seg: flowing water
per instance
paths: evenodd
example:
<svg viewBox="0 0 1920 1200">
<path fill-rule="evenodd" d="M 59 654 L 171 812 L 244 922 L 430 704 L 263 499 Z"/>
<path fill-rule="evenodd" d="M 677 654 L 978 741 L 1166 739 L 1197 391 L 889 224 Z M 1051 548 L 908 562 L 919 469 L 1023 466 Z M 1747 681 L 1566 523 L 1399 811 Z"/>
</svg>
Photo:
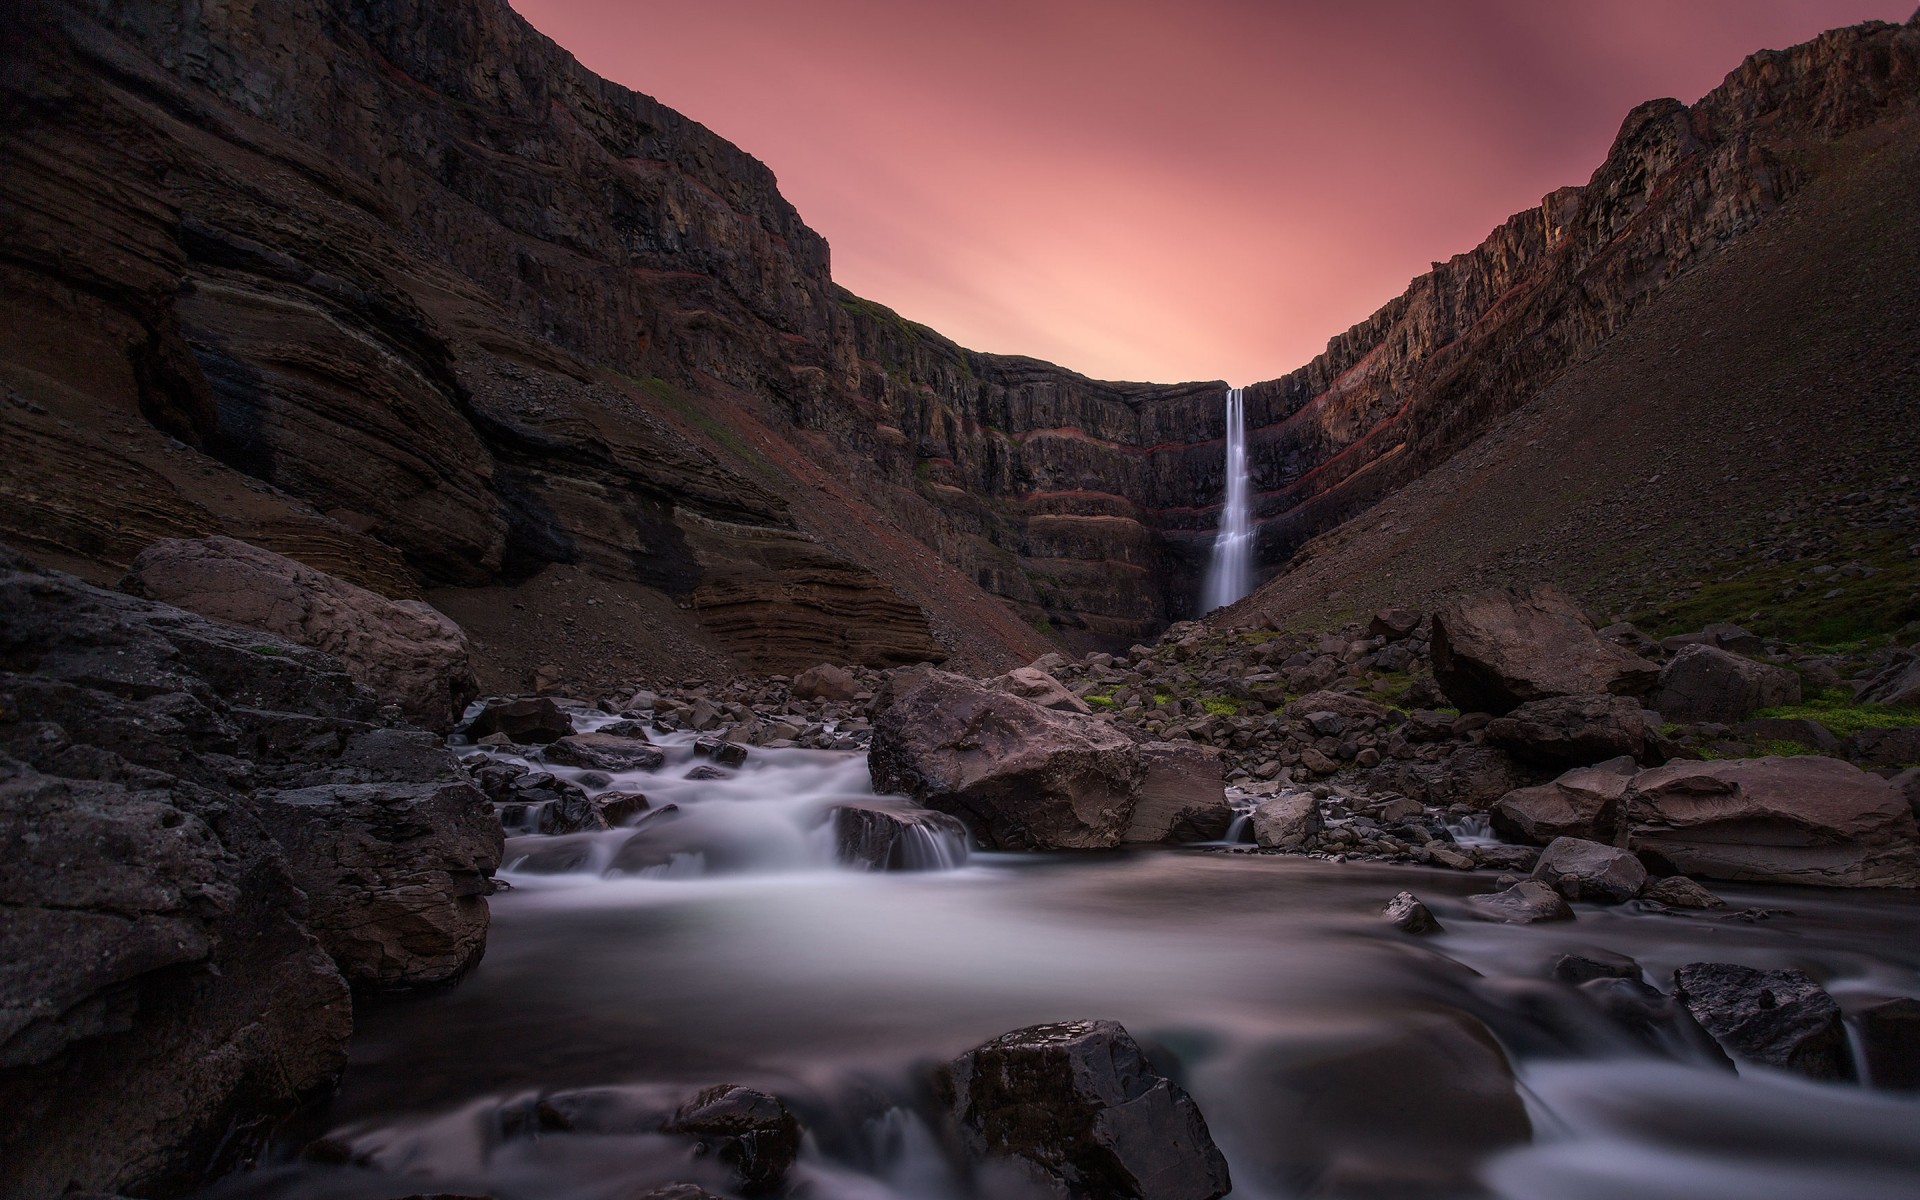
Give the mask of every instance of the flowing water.
<svg viewBox="0 0 1920 1200">
<path fill-rule="evenodd" d="M 745 1083 L 783 1096 L 809 1130 L 790 1193 L 820 1200 L 956 1200 L 978 1194 L 941 1148 L 929 1068 L 990 1036 L 1034 1022 L 1111 1017 L 1145 1040 L 1193 1094 L 1231 1165 L 1237 1198 L 1325 1195 L 1336 1179 L 1375 1197 L 1489 1194 L 1514 1200 L 1909 1200 L 1920 1193 L 1920 1097 L 1716 1063 L 1712 1047 L 1669 1029 L 1635 1034 L 1580 989 L 1546 980 L 1545 965 L 1561 951 L 1604 949 L 1635 956 L 1658 985 L 1684 962 L 1710 960 L 1807 969 L 1842 998 L 1920 994 L 1920 901 L 1909 895 L 1726 887 L 1733 906 L 1792 910 L 1759 922 L 1688 919 L 1582 905 L 1575 923 L 1519 928 L 1474 923 L 1459 901 L 1491 885 L 1483 875 L 1194 849 L 1066 856 L 977 854 L 953 869 L 883 874 L 837 866 L 825 814 L 835 803 L 906 806 L 871 793 L 861 755 L 760 749 L 728 779 L 687 781 L 692 748 L 670 737 L 665 768 L 615 779 L 682 813 L 668 855 L 622 855 L 645 828 L 554 838 L 512 836 L 485 962 L 456 988 L 361 1005 L 350 1067 L 340 1094 L 281 1138 L 269 1164 L 213 1188 L 215 1196 L 374 1200 L 431 1193 L 533 1200 L 630 1200 L 671 1179 L 725 1186 L 683 1143 L 652 1133 L 540 1133 L 528 1115 L 539 1097 L 593 1088 L 600 1104 L 658 1110 L 713 1082 Z M 1446 932 L 1420 941 L 1382 927 L 1379 908 L 1403 888 L 1428 901 Z M 1502 1139 L 1500 1061 L 1512 1061 L 1532 1137 Z M 298 1146 L 324 1134 L 340 1166 L 295 1157 Z"/>
<path fill-rule="evenodd" d="M 1230 605 L 1247 595 L 1252 587 L 1254 532 L 1252 527 L 1250 485 L 1245 436 L 1243 389 L 1230 387 L 1226 395 L 1225 472 L 1226 490 L 1205 584 L 1202 612 Z"/>
</svg>

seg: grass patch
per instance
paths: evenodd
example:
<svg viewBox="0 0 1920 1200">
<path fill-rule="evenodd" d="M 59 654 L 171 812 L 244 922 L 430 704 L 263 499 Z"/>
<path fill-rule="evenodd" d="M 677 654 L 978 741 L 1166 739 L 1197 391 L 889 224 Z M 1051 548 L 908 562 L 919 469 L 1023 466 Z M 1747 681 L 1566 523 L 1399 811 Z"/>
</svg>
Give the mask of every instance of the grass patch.
<svg viewBox="0 0 1920 1200">
<path fill-rule="evenodd" d="M 1102 708 L 1111 708 L 1115 706 L 1115 700 L 1111 694 L 1094 692 L 1087 694 L 1081 698 L 1091 706 Z"/>
<path fill-rule="evenodd" d="M 289 652 L 284 648 L 277 646 L 261 644 L 249 647 L 250 651 L 259 655 L 273 657 L 289 657 Z"/>
<path fill-rule="evenodd" d="M 1905 708 L 1859 703 L 1845 692 L 1829 691 L 1797 705 L 1782 706 L 1763 710 L 1754 715 L 1761 718 L 1810 719 L 1818 722 L 1842 739 L 1867 729 L 1886 728 L 1902 728 L 1920 726 L 1920 708 Z"/>
<path fill-rule="evenodd" d="M 1779 739 L 1764 739 L 1754 743 L 1756 756 L 1788 757 L 1812 755 L 1819 753 L 1814 749 L 1795 741 Z"/>
<path fill-rule="evenodd" d="M 1229 697 L 1221 696 L 1209 696 L 1201 698 L 1201 704 L 1205 713 L 1210 716 L 1237 716 L 1241 710 L 1240 702 Z"/>
</svg>

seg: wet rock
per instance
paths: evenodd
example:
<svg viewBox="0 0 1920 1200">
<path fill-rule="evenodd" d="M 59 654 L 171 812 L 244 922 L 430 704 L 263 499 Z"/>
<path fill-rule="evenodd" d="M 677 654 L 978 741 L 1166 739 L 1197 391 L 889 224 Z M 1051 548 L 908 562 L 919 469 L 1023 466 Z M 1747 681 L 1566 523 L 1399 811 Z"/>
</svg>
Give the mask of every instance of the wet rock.
<svg viewBox="0 0 1920 1200">
<path fill-rule="evenodd" d="M 851 701 L 861 688 L 858 681 L 851 673 L 840 667 L 828 664 L 820 664 L 803 671 L 794 679 L 790 689 L 793 696 L 800 699 L 842 702 Z"/>
<path fill-rule="evenodd" d="M 1240 1073 L 1243 1126 L 1258 1132 L 1235 1165 L 1236 1174 L 1267 1184 L 1268 1194 L 1430 1200 L 1479 1194 L 1478 1167 L 1486 1157 L 1529 1140 L 1532 1130 L 1505 1055 L 1483 1025 L 1460 1013 L 1438 1012 L 1401 1017 L 1390 1023 L 1278 1044 L 1250 1055 Z"/>
<path fill-rule="evenodd" d="M 1594 694 L 1643 696 L 1658 679 L 1657 666 L 1599 637 L 1578 604 L 1557 588 L 1542 584 L 1528 588 L 1478 594 L 1434 613 L 1432 647 L 1434 674 L 1442 688 L 1461 710 L 1504 714 L 1527 702 L 1555 696 Z"/>
<path fill-rule="evenodd" d="M 1079 1021 L 1029 1027 L 1004 1034 L 956 1058 L 942 1070 L 937 1083 L 962 1147 L 976 1161 L 1017 1165 L 1037 1181 L 1075 1200 L 1214 1200 L 1231 1190 L 1226 1161 L 1214 1145 L 1202 1115 L 1183 1089 L 1157 1072 L 1124 1028 L 1108 1021 Z"/>
<path fill-rule="evenodd" d="M 1513 790 L 1499 799 L 1489 811 L 1493 827 L 1501 836 L 1543 845 L 1557 837 L 1568 836 L 1608 841 L 1615 835 L 1627 789 L 1638 768 L 1631 758 L 1621 757 L 1594 766 L 1572 769 L 1547 784 Z"/>
<path fill-rule="evenodd" d="M 1541 881 L 1529 879 L 1518 882 L 1498 893 L 1468 897 L 1465 903 L 1471 912 L 1481 919 L 1511 924 L 1525 924 L 1574 919 L 1574 913 L 1559 893 Z"/>
<path fill-rule="evenodd" d="M 610 827 L 619 827 L 630 823 L 648 811 L 652 805 L 645 794 L 633 792 L 611 792 L 594 797 L 593 802 L 605 824 Z"/>
<path fill-rule="evenodd" d="M 1443 932 L 1443 928 L 1429 908 L 1409 891 L 1403 891 L 1395 895 L 1382 912 L 1388 923 L 1405 932 L 1417 935 L 1422 935 Z"/>
<path fill-rule="evenodd" d="M 482 793 L 467 783 L 432 784 L 352 784 L 263 791 L 256 795 L 261 821 L 284 849 L 291 876 L 309 899 L 307 924 L 350 983 L 387 990 L 442 982 L 458 977 L 478 962 L 484 950 L 489 917 L 486 899 L 504 847 L 501 829 Z"/>
<path fill-rule="evenodd" d="M 1696 963 L 1679 968 L 1675 974 L 1676 996 L 1725 1049 L 1738 1060 L 1799 1072 L 1814 1079 L 1843 1080 L 1854 1078 L 1840 1011 L 1833 998 L 1804 973 L 1793 970 L 1768 971 L 1734 964 Z"/>
<path fill-rule="evenodd" d="M 1534 868 L 1533 877 L 1551 887 L 1567 899 L 1604 903 L 1622 903 L 1638 894 L 1648 878 L 1646 868 L 1634 855 L 1625 850 L 1584 839 L 1561 837 L 1548 844 Z"/>
<path fill-rule="evenodd" d="M 682 1183 L 674 1183 L 651 1189 L 637 1197 L 636 1200 L 723 1200 L 723 1198 L 697 1185 Z"/>
<path fill-rule="evenodd" d="M 1091 708 L 1048 673 L 1031 667 L 1022 667 L 988 681 L 989 688 L 1023 698 L 1042 707 L 1059 711 L 1087 714 L 1091 712 Z"/>
<path fill-rule="evenodd" d="M 723 780 L 731 777 L 730 773 L 710 764 L 698 764 L 688 771 L 682 778 L 691 781 L 708 781 Z"/>
<path fill-rule="evenodd" d="M 1763 663 L 1707 645 L 1691 645 L 1682 650 L 1660 670 L 1659 681 L 1648 703 L 1670 721 L 1733 723 L 1762 708 L 1800 703 L 1801 695 L 1800 679 L 1792 670 Z"/>
<path fill-rule="evenodd" d="M 1525 761 L 1556 767 L 1579 767 L 1622 756 L 1638 759 L 1644 751 L 1646 730 L 1639 701 L 1625 696 L 1583 695 L 1555 697 L 1528 702 L 1488 724 L 1486 740 Z"/>
<path fill-rule="evenodd" d="M 1680 872 L 1717 879 L 1859 887 L 1911 887 L 1920 885 L 1920 855 L 1916 855 L 1914 814 L 1904 798 L 1887 781 L 1838 760 L 1815 756 L 1676 763 L 1637 774 L 1628 793 L 1628 844 L 1634 851 L 1654 854 Z"/>
<path fill-rule="evenodd" d="M 1684 876 L 1671 876 L 1648 883 L 1641 893 L 1641 898 L 1679 909 L 1707 910 L 1725 907 L 1725 901 L 1697 882 Z"/>
<path fill-rule="evenodd" d="M 1456 870 L 1469 871 L 1477 869 L 1479 864 L 1474 856 L 1457 847 L 1436 841 L 1427 843 L 1424 848 L 1429 860 L 1436 865 Z"/>
<path fill-rule="evenodd" d="M 1183 843 L 1215 841 L 1224 837 L 1234 815 L 1225 793 L 1223 759 L 1220 750 L 1190 742 L 1149 742 L 1140 746 L 1145 772 L 1123 840 L 1128 843 Z"/>
<path fill-rule="evenodd" d="M 963 864 L 967 856 L 967 833 L 957 818 L 931 810 L 904 810 L 858 805 L 843 805 L 832 810 L 836 848 L 840 862 L 876 870 L 902 871 L 946 869 Z"/>
<path fill-rule="evenodd" d="M 537 696 L 490 701 L 461 731 L 468 737 L 476 741 L 494 734 L 506 735 L 512 745 L 546 745 L 574 733 L 572 721 L 549 699 Z"/>
<path fill-rule="evenodd" d="M 1633 975 L 1601 976 L 1587 979 L 1579 984 L 1580 991 L 1614 1022 L 1650 1048 L 1667 1055 L 1732 1070 L 1733 1065 L 1719 1045 L 1677 998 L 1664 994 L 1639 977 L 1637 966 Z"/>
<path fill-rule="evenodd" d="M 1874 1087 L 1901 1090 L 1920 1090 L 1920 998 L 1898 998 L 1873 1005 L 1861 1011 L 1859 1016 L 1861 1039 L 1869 1079 Z"/>
<path fill-rule="evenodd" d="M 704 1090 L 680 1108 L 662 1127 L 663 1132 L 692 1137 L 701 1153 L 715 1157 L 731 1171 L 735 1187 L 744 1195 L 762 1195 L 778 1190 L 798 1155 L 801 1139 L 800 1123 L 777 1097 L 736 1085 L 721 1085 Z"/>
<path fill-rule="evenodd" d="M 635 719 L 621 719 L 606 724 L 593 731 L 599 734 L 615 737 L 645 741 L 649 741 L 647 722 Z"/>
<path fill-rule="evenodd" d="M 748 749 L 739 743 L 715 737 L 703 737 L 695 740 L 694 753 L 710 758 L 718 766 L 737 767 L 743 764 L 748 756 Z"/>
<path fill-rule="evenodd" d="M 440 733 L 450 730 L 478 691 L 465 634 L 454 621 L 421 601 L 391 599 L 284 556 L 230 537 L 165 539 L 152 543 L 133 560 L 123 589 L 224 622 L 279 635 L 338 657 L 352 676 L 372 689 L 382 700 L 398 705 L 409 721 Z"/>
<path fill-rule="evenodd" d="M 645 740 L 599 732 L 572 734 L 558 739 L 545 747 L 540 756 L 543 761 L 554 764 L 616 773 L 634 770 L 653 770 L 664 764 L 665 757 L 662 751 Z"/>
<path fill-rule="evenodd" d="M 875 790 L 908 794 L 929 807 L 959 817 L 980 844 L 990 849 L 1074 849 L 1110 847 L 1118 844 L 1128 824 L 1145 767 L 1138 745 L 1104 720 L 1046 709 L 945 672 L 925 669 L 895 675 L 877 701 L 869 765 Z"/>
<path fill-rule="evenodd" d="M 1300 792 L 1285 792 L 1260 801 L 1251 812 L 1251 823 L 1255 840 L 1261 847 L 1297 849 L 1321 833 L 1324 827 L 1319 805 L 1311 794 Z"/>
<path fill-rule="evenodd" d="M 1551 977 L 1561 982 L 1577 985 L 1596 979 L 1608 978 L 1639 980 L 1643 974 L 1640 965 L 1631 957 L 1603 950 L 1591 950 L 1586 952 L 1562 954 L 1553 961 L 1550 968 Z"/>
<path fill-rule="evenodd" d="M 548 796 L 538 811 L 537 827 L 540 834 L 555 836 L 602 830 L 608 827 L 608 822 L 602 811 L 581 788 L 556 782 L 544 790 Z"/>
</svg>

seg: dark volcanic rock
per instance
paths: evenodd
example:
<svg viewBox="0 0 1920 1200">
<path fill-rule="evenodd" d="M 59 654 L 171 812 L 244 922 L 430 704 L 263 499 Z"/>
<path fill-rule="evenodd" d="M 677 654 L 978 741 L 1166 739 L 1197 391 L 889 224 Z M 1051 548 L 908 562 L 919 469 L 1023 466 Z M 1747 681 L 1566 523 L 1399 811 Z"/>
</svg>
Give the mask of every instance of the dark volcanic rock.
<svg viewBox="0 0 1920 1200">
<path fill-rule="evenodd" d="M 489 701 L 461 731 L 473 741 L 499 733 L 518 745 L 549 744 L 574 733 L 572 720 L 549 699 L 529 697 Z"/>
<path fill-rule="evenodd" d="M 1384 909 L 1383 914 L 1389 923 L 1402 931 L 1418 935 L 1442 932 L 1442 927 L 1429 908 L 1410 892 L 1403 891 L 1397 894 Z"/>
<path fill-rule="evenodd" d="M 1487 740 L 1526 761 L 1557 767 L 1585 766 L 1621 756 L 1638 759 L 1644 751 L 1646 727 L 1639 702 L 1626 696 L 1584 695 L 1556 697 L 1525 703 L 1488 725 Z"/>
<path fill-rule="evenodd" d="M 1517 883 L 1497 893 L 1467 897 L 1466 904 L 1476 917 L 1511 924 L 1525 924 L 1574 919 L 1574 913 L 1559 893 L 1545 883 L 1530 879 Z"/>
<path fill-rule="evenodd" d="M 1840 1011 L 1833 998 L 1801 971 L 1765 971 L 1733 964 L 1693 963 L 1675 971 L 1676 996 L 1734 1058 L 1801 1073 L 1816 1079 L 1845 1080 L 1854 1076 Z"/>
<path fill-rule="evenodd" d="M 1682 872 L 1719 879 L 1857 887 L 1920 887 L 1920 850 L 1916 850 L 1914 814 L 1904 798 L 1889 782 L 1838 760 L 1812 756 L 1678 763 L 1645 771 L 1634 778 L 1628 797 L 1628 846 L 1658 855 Z"/>
<path fill-rule="evenodd" d="M 1503 836 L 1543 845 L 1562 835 L 1610 842 L 1618 825 L 1625 795 L 1638 769 L 1631 758 L 1623 758 L 1566 772 L 1550 783 L 1509 792 L 1493 805 L 1490 816 L 1495 830 Z"/>
<path fill-rule="evenodd" d="M 1553 888 L 1568 899 L 1606 903 L 1622 903 L 1638 894 L 1647 881 L 1647 872 L 1643 864 L 1628 851 L 1596 842 L 1572 837 L 1558 837 L 1547 846 L 1533 869 L 1533 877 Z"/>
<path fill-rule="evenodd" d="M 1504 714 L 1528 702 L 1554 697 L 1599 694 L 1643 696 L 1659 677 L 1657 666 L 1599 637 L 1582 609 L 1562 591 L 1546 584 L 1530 588 L 1484 593 L 1462 600 L 1435 613 L 1432 647 L 1435 676 L 1446 693 L 1462 710 Z"/>
<path fill-rule="evenodd" d="M 918 670 L 894 677 L 878 702 L 869 763 L 875 790 L 908 794 L 929 807 L 959 817 L 981 844 L 991 849 L 1084 849 L 1116 846 L 1125 831 L 1145 769 L 1138 745 L 1099 718 L 1056 712 L 942 671 Z"/>
<path fill-rule="evenodd" d="M 1800 677 L 1787 668 L 1761 663 L 1716 647 L 1696 644 L 1685 647 L 1661 669 L 1658 683 L 1648 704 L 1671 721 L 1728 723 L 1741 720 L 1759 709 L 1800 703 L 1801 695 Z"/>
<path fill-rule="evenodd" d="M 486 922 L 484 882 L 499 854 L 499 829 L 452 757 L 427 734 L 380 728 L 377 701 L 328 656 L 294 643 L 23 567 L 0 551 L 0 905 L 6 910 L 0 1008 L 0 1193 L 38 1197 L 78 1187 L 140 1194 L 180 1190 L 250 1153 L 262 1122 L 330 1083 L 344 1063 L 350 1015 L 345 974 L 378 985 L 449 978 L 477 957 Z"/>
<path fill-rule="evenodd" d="M 762 1195 L 779 1189 L 799 1152 L 802 1129 L 793 1114 L 774 1096 L 737 1085 L 721 1085 L 706 1089 L 678 1109 L 662 1128 L 664 1132 L 692 1137 L 702 1152 L 714 1156 L 731 1170 L 735 1186 L 745 1195 Z"/>
<path fill-rule="evenodd" d="M 1013 1160 L 1074 1200 L 1215 1200 L 1231 1188 L 1226 1162 L 1213 1143 L 1202 1115 L 1183 1089 L 1156 1071 L 1124 1028 L 1114 1022 L 1082 1021 L 1029 1027 L 1004 1034 L 964 1054 L 943 1069 L 938 1083 L 963 1147 L 975 1160 Z"/>
<path fill-rule="evenodd" d="M 611 772 L 655 769 L 664 764 L 665 754 L 644 739 L 595 732 L 565 736 L 551 743 L 540 753 L 543 761 L 561 765 Z"/>
<path fill-rule="evenodd" d="M 1225 796 L 1224 771 L 1220 750 L 1190 742 L 1149 742 L 1140 746 L 1146 769 L 1123 841 L 1130 843 L 1184 843 L 1220 840 L 1231 823 L 1233 811 Z"/>
<path fill-rule="evenodd" d="M 1900 998 L 1876 1004 L 1859 1013 L 1862 1046 L 1871 1083 L 1874 1087 L 1905 1090 L 1920 1090 L 1920 999 Z"/>
<path fill-rule="evenodd" d="M 842 862 L 878 870 L 931 870 L 961 865 L 967 857 L 967 831 L 957 818 L 932 810 L 910 811 L 859 805 L 843 805 L 832 810 L 837 853 Z"/>
</svg>

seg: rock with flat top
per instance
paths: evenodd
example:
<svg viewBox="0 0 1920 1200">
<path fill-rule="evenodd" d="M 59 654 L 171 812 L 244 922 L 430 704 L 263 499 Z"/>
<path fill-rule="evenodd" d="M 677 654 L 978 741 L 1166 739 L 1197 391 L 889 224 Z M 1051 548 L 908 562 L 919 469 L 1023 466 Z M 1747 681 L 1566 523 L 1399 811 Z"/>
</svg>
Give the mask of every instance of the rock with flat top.
<svg viewBox="0 0 1920 1200">
<path fill-rule="evenodd" d="M 829 664 L 820 664 L 801 672 L 793 681 L 790 689 L 793 696 L 800 699 L 844 702 L 852 700 L 860 689 L 857 679 L 843 668 Z"/>
<path fill-rule="evenodd" d="M 1547 784 L 1517 789 L 1500 798 L 1489 811 L 1493 827 L 1501 836 L 1542 846 L 1557 837 L 1570 836 L 1610 842 L 1617 827 L 1626 792 L 1638 768 L 1632 759 L 1624 756 L 1594 766 L 1571 769 Z"/>
<path fill-rule="evenodd" d="M 1574 919 L 1574 914 L 1563 897 L 1551 887 L 1537 880 L 1527 879 L 1496 893 L 1468 897 L 1465 904 L 1473 914 L 1481 919 L 1510 924 L 1525 924 Z"/>
<path fill-rule="evenodd" d="M 1675 996 L 1735 1059 L 1791 1071 L 1821 1080 L 1849 1080 L 1854 1075 L 1840 1010 L 1833 998 L 1807 975 L 1797 970 L 1765 970 L 1727 963 L 1693 963 L 1675 971 Z"/>
<path fill-rule="evenodd" d="M 1046 672 L 1032 667 L 1021 667 L 988 681 L 987 687 L 1021 697 L 1044 708 L 1067 712 L 1086 714 L 1092 711 L 1089 705 Z"/>
<path fill-rule="evenodd" d="M 1550 843 L 1542 853 L 1533 870 L 1533 877 L 1551 887 L 1569 900 L 1603 903 L 1623 903 L 1637 895 L 1647 881 L 1647 871 L 1637 858 L 1626 850 L 1584 839 L 1561 837 Z"/>
<path fill-rule="evenodd" d="M 1588 617 L 1572 599 L 1555 586 L 1543 585 L 1482 593 L 1447 606 L 1434 614 L 1432 648 L 1435 678 L 1460 710 L 1505 714 L 1525 703 L 1557 696 L 1601 694 L 1641 697 L 1654 685 L 1660 671 L 1656 665 L 1598 636 Z"/>
</svg>

